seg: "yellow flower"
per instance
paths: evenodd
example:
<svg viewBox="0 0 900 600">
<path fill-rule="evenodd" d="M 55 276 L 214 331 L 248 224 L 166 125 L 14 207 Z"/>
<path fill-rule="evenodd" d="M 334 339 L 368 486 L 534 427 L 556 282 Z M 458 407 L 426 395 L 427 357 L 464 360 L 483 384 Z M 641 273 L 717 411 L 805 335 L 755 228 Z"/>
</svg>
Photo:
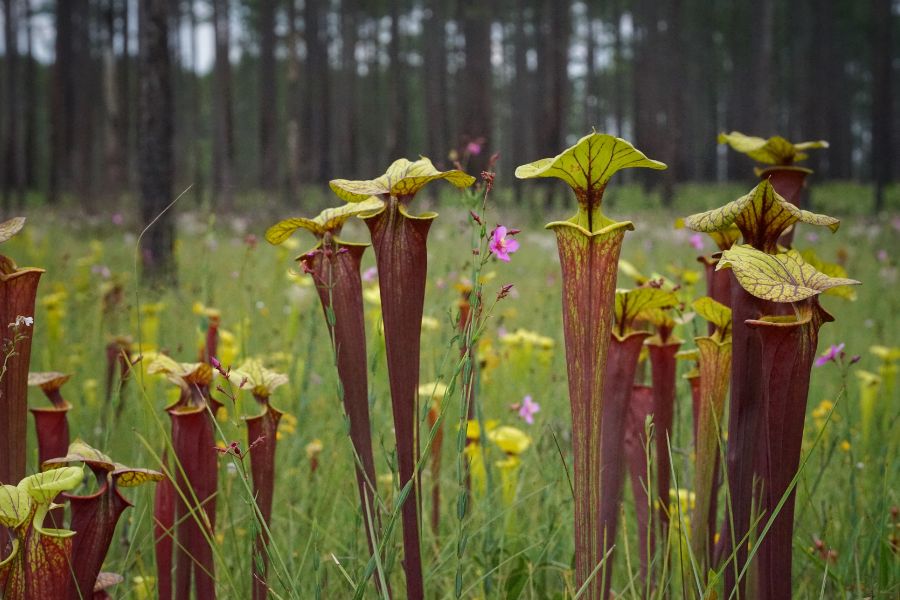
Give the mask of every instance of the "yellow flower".
<svg viewBox="0 0 900 600">
<path fill-rule="evenodd" d="M 869 348 L 870 353 L 871 353 L 886 363 L 890 363 L 900 361 L 900 347 L 889 347 L 881 345 L 874 345 Z"/>
<path fill-rule="evenodd" d="M 877 399 L 882 387 L 882 379 L 880 376 L 865 370 L 857 370 L 855 374 L 858 380 L 860 395 L 860 402 L 861 422 L 863 437 L 864 441 L 868 442 L 874 417 Z"/>
<path fill-rule="evenodd" d="M 165 355 L 159 354 L 147 368 L 147 374 L 162 374 L 172 383 L 183 389 L 188 389 L 193 385 L 207 386 L 211 383 L 213 376 L 212 368 L 207 363 L 179 363 Z"/>
<path fill-rule="evenodd" d="M 134 598 L 138 600 L 148 600 L 152 597 L 155 597 L 156 581 L 154 577 L 150 576 L 136 576 L 132 578 Z"/>
<path fill-rule="evenodd" d="M 500 364 L 500 357 L 494 347 L 493 339 L 487 337 L 480 340 L 476 350 L 476 355 L 480 369 L 482 379 L 485 383 L 491 380 L 491 374 Z"/>
<path fill-rule="evenodd" d="M 322 441 L 317 438 L 309 442 L 305 447 L 305 451 L 307 458 L 311 460 L 316 457 L 322 452 L 324 447 Z"/>
<path fill-rule="evenodd" d="M 500 339 L 506 346 L 521 347 L 527 349 L 537 348 L 546 350 L 553 349 L 556 341 L 552 338 L 544 336 L 536 332 L 519 328 L 513 333 L 504 336 Z"/>
<path fill-rule="evenodd" d="M 166 306 L 161 302 L 154 303 L 142 304 L 140 309 L 141 315 L 141 338 L 143 343 L 154 345 L 158 343 L 158 339 L 160 322 L 160 314 Z"/>
<path fill-rule="evenodd" d="M 368 287 L 363 290 L 363 297 L 365 301 L 377 306 L 381 306 L 380 289 L 378 285 L 374 285 Z"/>
<path fill-rule="evenodd" d="M 268 398 L 276 388 L 288 383 L 288 376 L 268 369 L 264 367 L 262 361 L 256 358 L 252 358 L 245 361 L 238 367 L 230 372 L 229 381 L 236 385 L 244 384 L 242 389 L 248 389 L 255 397 Z"/>
<path fill-rule="evenodd" d="M 844 440 L 840 443 L 840 447 L 842 451 L 849 453 L 849 452 L 851 448 L 849 441 L 845 440 Z"/>
<path fill-rule="evenodd" d="M 447 385 L 441 382 L 429 382 L 431 383 L 420 384 L 418 387 L 418 393 L 420 398 L 431 398 L 432 400 L 439 401 L 445 397 L 448 388 Z"/>
<path fill-rule="evenodd" d="M 82 387 L 86 403 L 90 407 L 94 407 L 98 406 L 98 399 L 97 395 L 98 383 L 97 379 L 88 379 L 83 382 Z"/>
<path fill-rule="evenodd" d="M 283 413 L 277 429 L 276 436 L 279 440 L 286 436 L 294 434 L 296 431 L 296 427 L 298 422 L 296 417 L 289 413 Z"/>
<path fill-rule="evenodd" d="M 489 440 L 495 444 L 508 455 L 519 456 L 530 447 L 532 440 L 526 433 L 514 427 L 508 426 L 503 426 L 488 430 L 487 436 Z"/>
<path fill-rule="evenodd" d="M 820 402 L 811 412 L 811 415 L 817 428 L 818 429 L 822 429 L 825 425 L 827 417 L 834 407 L 834 403 L 832 401 L 825 399 Z M 832 414 L 832 420 L 837 421 L 837 414 L 836 412 Z"/>
<path fill-rule="evenodd" d="M 237 358 L 239 351 L 239 345 L 234 333 L 225 329 L 218 329 L 218 339 L 217 358 L 223 366 L 227 367 L 232 365 Z"/>
<path fill-rule="evenodd" d="M 680 529 L 683 524 L 686 533 L 690 534 L 690 516 L 694 511 L 696 503 L 696 497 L 694 492 L 686 489 L 670 489 L 670 500 L 669 509 L 670 521 L 676 529 Z"/>
<path fill-rule="evenodd" d="M 480 426 L 478 420 L 468 420 L 467 425 L 466 436 L 468 440 L 475 441 L 480 440 Z M 497 425 L 498 421 L 493 419 L 485 421 L 485 428 L 489 434 Z"/>
<path fill-rule="evenodd" d="M 521 459 L 515 455 L 509 455 L 502 460 L 494 462 L 500 473 L 502 497 L 504 505 L 508 507 L 512 506 L 515 502 L 518 479 L 518 475 L 521 464 Z"/>
<path fill-rule="evenodd" d="M 484 496 L 486 489 L 486 472 L 484 450 L 480 443 L 476 441 L 472 441 L 464 448 L 464 452 L 469 464 L 469 473 L 473 494 L 477 497 Z"/>
<path fill-rule="evenodd" d="M 286 272 L 287 279 L 302 288 L 309 288 L 313 286 L 312 278 L 306 274 L 289 268 Z"/>
<path fill-rule="evenodd" d="M 195 301 L 192 306 L 192 312 L 196 315 L 211 318 L 219 319 L 221 316 L 221 311 L 212 307 L 208 307 L 198 301 Z"/>
<path fill-rule="evenodd" d="M 423 316 L 422 321 L 422 329 L 426 331 L 435 331 L 439 330 L 440 326 L 439 322 L 436 318 L 428 316 Z"/>
</svg>

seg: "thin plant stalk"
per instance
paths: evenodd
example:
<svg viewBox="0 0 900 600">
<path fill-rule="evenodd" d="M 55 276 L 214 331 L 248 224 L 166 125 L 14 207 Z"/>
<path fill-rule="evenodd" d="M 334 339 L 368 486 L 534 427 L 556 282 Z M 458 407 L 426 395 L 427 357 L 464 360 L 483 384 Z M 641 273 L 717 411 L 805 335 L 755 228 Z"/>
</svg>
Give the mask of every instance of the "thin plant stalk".
<svg viewBox="0 0 900 600">
<path fill-rule="evenodd" d="M 651 471 L 651 436 L 657 434 L 647 428 L 648 418 L 654 412 L 654 393 L 652 387 L 643 385 L 633 385 L 628 411 L 624 443 L 627 461 L 629 467 L 632 491 L 638 528 L 638 534 L 640 565 L 640 580 L 644 585 L 647 598 L 650 584 L 649 570 L 650 558 L 655 553 L 656 539 L 651 522 L 653 496 L 650 491 L 652 486 Z"/>
</svg>

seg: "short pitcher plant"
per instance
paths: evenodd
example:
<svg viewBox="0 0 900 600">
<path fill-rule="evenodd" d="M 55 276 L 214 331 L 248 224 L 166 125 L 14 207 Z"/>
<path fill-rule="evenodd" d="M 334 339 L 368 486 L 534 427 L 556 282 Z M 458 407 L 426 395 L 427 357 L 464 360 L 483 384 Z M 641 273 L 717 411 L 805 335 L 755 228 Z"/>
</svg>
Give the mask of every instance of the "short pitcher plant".
<svg viewBox="0 0 900 600">
<path fill-rule="evenodd" d="M 26 464 L 27 400 L 27 390 L 34 320 L 33 319 L 37 289 L 43 270 L 36 268 L 19 268 L 11 258 L 0 254 L 0 321 L 4 330 L 2 335 L 4 353 L 7 358 L 3 371 L 0 375 L 0 483 L 10 484 L 21 480 L 26 474 Z M 26 218 L 16 217 L 0 224 L 0 243 L 6 242 L 22 230 Z"/>
</svg>

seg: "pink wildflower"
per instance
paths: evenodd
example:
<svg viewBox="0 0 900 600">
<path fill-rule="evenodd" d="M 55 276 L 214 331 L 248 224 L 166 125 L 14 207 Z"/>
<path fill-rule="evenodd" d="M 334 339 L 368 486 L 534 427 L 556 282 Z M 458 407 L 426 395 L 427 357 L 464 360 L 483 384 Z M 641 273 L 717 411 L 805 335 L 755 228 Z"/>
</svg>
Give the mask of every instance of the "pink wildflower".
<svg viewBox="0 0 900 600">
<path fill-rule="evenodd" d="M 822 366 L 829 362 L 837 362 L 843 355 L 843 351 L 845 346 L 844 342 L 837 345 L 831 345 L 829 349 L 815 360 L 815 366 Z"/>
<path fill-rule="evenodd" d="M 509 254 L 516 252 L 519 247 L 519 243 L 514 239 L 507 237 L 508 231 L 506 227 L 502 226 L 498 226 L 492 232 L 489 246 L 490 252 L 494 254 L 497 258 L 505 262 L 509 262 L 510 258 Z"/>
<path fill-rule="evenodd" d="M 470 155 L 478 155 L 481 153 L 482 147 L 478 142 L 472 142 L 468 143 L 465 149 L 465 152 Z"/>
<path fill-rule="evenodd" d="M 366 282 L 370 282 L 374 281 L 377 277 L 377 267 L 370 267 L 363 272 L 362 276 L 362 280 Z"/>
<path fill-rule="evenodd" d="M 704 242 L 703 237 L 700 233 L 696 233 L 690 236 L 689 241 L 691 245 L 695 250 L 700 251 L 704 250 Z"/>
<path fill-rule="evenodd" d="M 527 424 L 531 425 L 534 423 L 534 419 L 533 415 L 538 412 L 540 412 L 540 405 L 532 400 L 531 395 L 526 395 L 519 409 L 519 415 Z"/>
</svg>

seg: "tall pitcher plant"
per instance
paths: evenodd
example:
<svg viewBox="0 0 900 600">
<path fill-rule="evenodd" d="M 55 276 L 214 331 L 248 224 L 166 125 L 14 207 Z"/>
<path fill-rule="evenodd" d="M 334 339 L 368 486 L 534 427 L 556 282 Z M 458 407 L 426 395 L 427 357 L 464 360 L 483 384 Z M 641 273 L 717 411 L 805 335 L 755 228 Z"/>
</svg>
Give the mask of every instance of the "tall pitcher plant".
<svg viewBox="0 0 900 600">
<path fill-rule="evenodd" d="M 370 231 L 379 275 L 382 312 L 395 433 L 400 485 L 406 492 L 402 507 L 404 562 L 408 598 L 415 600 L 425 597 L 421 558 L 419 523 L 419 477 L 414 481 L 415 466 L 419 459 L 418 396 L 421 323 L 423 314 L 427 264 L 427 238 L 430 227 L 437 214 L 432 212 L 416 215 L 409 213 L 409 206 L 417 193 L 431 181 L 442 179 L 461 189 L 473 184 L 476 179 L 459 170 L 438 171 L 428 159 L 423 157 L 413 162 L 402 158 L 393 162 L 384 174 L 373 180 L 354 181 L 337 179 L 330 182 L 331 189 L 343 200 L 353 203 L 365 202 L 374 196 L 379 200 L 379 206 L 361 215 Z"/>
<path fill-rule="evenodd" d="M 0 375 L 0 483 L 10 484 L 20 481 L 26 473 L 27 391 L 35 299 L 40 278 L 44 271 L 36 268 L 19 268 L 11 258 L 0 254 L 0 326 L 3 330 L 2 336 L 5 365 Z M 16 217 L 0 224 L 0 243 L 6 242 L 18 233 L 25 224 L 25 217 Z"/>
<path fill-rule="evenodd" d="M 578 202 L 578 211 L 570 220 L 549 223 L 547 227 L 556 233 L 562 273 L 563 320 L 573 429 L 572 436 L 574 462 L 576 587 L 586 585 L 584 598 L 599 599 L 603 593 L 602 580 L 596 576 L 604 557 L 604 535 L 599 507 L 601 502 L 601 429 L 606 361 L 611 337 L 617 265 L 624 233 L 634 228 L 630 221 L 617 222 L 604 215 L 601 209 L 603 194 L 609 179 L 620 169 L 634 167 L 665 169 L 665 164 L 648 158 L 625 140 L 594 132 L 582 138 L 573 146 L 554 157 L 519 166 L 515 176 L 522 179 L 553 177 L 561 179 L 571 186 Z"/>
<path fill-rule="evenodd" d="M 730 286 L 732 317 L 732 364 L 728 430 L 727 465 L 727 478 L 730 495 L 730 511 L 723 524 L 721 556 L 734 556 L 736 565 L 745 564 L 747 555 L 746 540 L 748 536 L 753 496 L 754 458 L 758 443 L 762 413 L 763 392 L 761 367 L 762 349 L 758 335 L 746 325 L 745 321 L 758 319 L 765 314 L 776 314 L 780 311 L 772 302 L 753 296 L 733 280 Z M 685 219 L 685 226 L 697 232 L 721 232 L 736 226 L 740 231 L 743 243 L 765 254 L 777 254 L 779 237 L 798 222 L 826 227 L 835 232 L 840 225 L 837 219 L 799 209 L 779 195 L 768 180 L 763 180 L 750 193 L 719 208 L 690 216 Z M 729 568 L 726 572 L 726 592 L 731 593 L 737 582 L 735 569 Z"/>
<path fill-rule="evenodd" d="M 361 505 L 361 513 L 370 552 L 376 548 L 374 525 L 378 522 L 376 511 L 376 479 L 368 399 L 367 363 L 360 263 L 367 244 L 351 243 L 340 238 L 342 228 L 348 219 L 365 212 L 379 209 L 382 204 L 376 197 L 364 201 L 324 210 L 314 218 L 292 218 L 280 222 L 267 230 L 266 239 L 273 244 L 280 244 L 297 230 L 304 229 L 313 234 L 317 241 L 313 249 L 298 257 L 303 269 L 313 277 L 333 343 L 344 408 L 349 422 L 351 442 L 357 459 L 356 476 Z"/>
</svg>

